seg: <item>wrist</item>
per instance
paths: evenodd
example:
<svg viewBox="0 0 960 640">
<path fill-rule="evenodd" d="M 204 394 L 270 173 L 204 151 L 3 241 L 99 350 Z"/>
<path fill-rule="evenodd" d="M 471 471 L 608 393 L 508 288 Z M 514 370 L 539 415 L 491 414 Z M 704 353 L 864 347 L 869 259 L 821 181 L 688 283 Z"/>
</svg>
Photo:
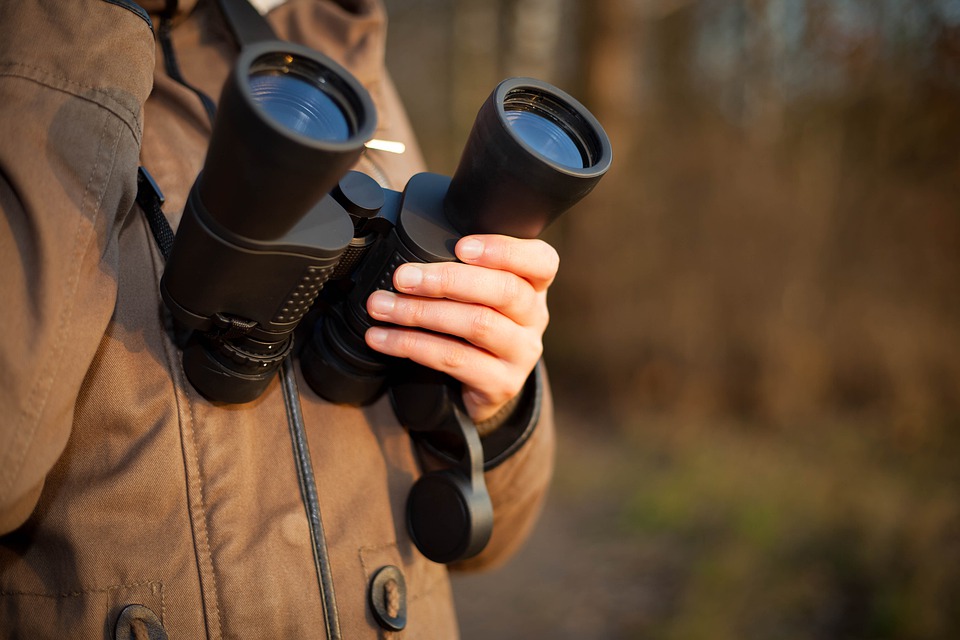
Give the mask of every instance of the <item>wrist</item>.
<svg viewBox="0 0 960 640">
<path fill-rule="evenodd" d="M 540 418 L 544 392 L 544 381 L 543 364 L 541 360 L 527 379 L 520 393 L 491 418 L 476 425 L 481 438 L 485 472 L 493 469 L 516 453 L 532 435 Z M 455 443 L 451 443 L 445 436 L 446 429 L 436 428 L 421 430 L 411 430 L 411 434 L 426 453 L 446 463 L 455 463 L 458 455 Z M 452 407 L 438 411 L 437 404 L 430 403 L 433 409 L 427 413 L 439 421 L 453 418 Z M 398 394 L 392 393 L 395 409 L 402 422 L 409 423 L 403 416 L 410 414 L 402 405 L 406 404 Z M 441 413 L 447 416 L 440 418 Z"/>
</svg>

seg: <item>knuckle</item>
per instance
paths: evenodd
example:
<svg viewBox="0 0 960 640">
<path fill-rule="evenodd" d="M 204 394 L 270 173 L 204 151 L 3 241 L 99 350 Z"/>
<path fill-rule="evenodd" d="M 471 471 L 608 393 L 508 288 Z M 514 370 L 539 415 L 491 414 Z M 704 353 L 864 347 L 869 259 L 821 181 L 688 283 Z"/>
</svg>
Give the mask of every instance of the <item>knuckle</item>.
<svg viewBox="0 0 960 640">
<path fill-rule="evenodd" d="M 504 377 L 502 384 L 499 390 L 502 399 L 507 400 L 511 399 L 520 389 L 522 385 L 522 377 L 517 375 L 513 375 L 508 377 Z"/>
<path fill-rule="evenodd" d="M 551 319 L 549 309 L 546 305 L 540 305 L 536 314 L 535 322 L 534 326 L 542 332 L 548 327 Z"/>
<path fill-rule="evenodd" d="M 537 252 L 538 270 L 539 279 L 542 280 L 542 284 L 538 284 L 538 288 L 547 288 L 553 283 L 559 271 L 560 261 L 560 256 L 556 249 L 551 245 L 538 239 L 539 249 Z"/>
<path fill-rule="evenodd" d="M 493 333 L 495 322 L 495 314 L 489 307 L 481 307 L 477 309 L 472 320 L 469 337 L 471 342 L 483 342 Z"/>
<path fill-rule="evenodd" d="M 519 242 L 514 242 L 507 241 L 500 243 L 499 249 L 501 262 L 506 265 L 513 265 L 520 258 Z"/>
<path fill-rule="evenodd" d="M 460 370 L 465 366 L 467 358 L 466 350 L 460 344 L 450 344 L 443 347 L 440 353 L 440 360 L 442 367 L 449 371 Z"/>
<path fill-rule="evenodd" d="M 505 303 L 513 305 L 521 302 L 522 298 L 522 291 L 520 279 L 516 277 L 502 277 L 500 296 Z"/>
<path fill-rule="evenodd" d="M 542 334 L 535 332 L 525 344 L 523 351 L 524 352 L 523 363 L 532 367 L 542 357 L 544 350 Z M 526 376 L 522 377 L 525 381 Z"/>
<path fill-rule="evenodd" d="M 524 380 L 519 378 L 515 375 L 501 377 L 498 384 L 488 392 L 489 397 L 498 404 L 503 404 L 511 400 L 520 392 Z"/>
<path fill-rule="evenodd" d="M 458 282 L 458 270 L 454 263 L 445 263 L 439 268 L 438 281 L 441 293 L 453 290 L 456 286 Z"/>
<path fill-rule="evenodd" d="M 408 356 L 416 350 L 417 338 L 415 334 L 411 332 L 404 331 L 397 333 L 394 339 L 394 348 L 397 354 L 404 356 Z"/>
<path fill-rule="evenodd" d="M 531 364 L 535 366 L 536 364 L 541 358 L 543 356 L 544 350 L 542 341 L 538 340 L 535 344 L 531 350 L 530 355 L 530 360 Z"/>
<path fill-rule="evenodd" d="M 410 324 L 414 326 L 423 326 L 427 319 L 428 312 L 427 305 L 420 301 L 416 300 L 412 300 L 404 305 L 407 310 Z"/>
</svg>

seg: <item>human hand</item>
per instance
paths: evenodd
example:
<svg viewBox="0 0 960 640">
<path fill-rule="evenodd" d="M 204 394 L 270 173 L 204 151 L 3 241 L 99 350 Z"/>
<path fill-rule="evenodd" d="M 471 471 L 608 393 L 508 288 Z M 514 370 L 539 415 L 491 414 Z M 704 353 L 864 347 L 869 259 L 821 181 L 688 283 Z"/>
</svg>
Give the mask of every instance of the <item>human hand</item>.
<svg viewBox="0 0 960 640">
<path fill-rule="evenodd" d="M 475 235 L 461 238 L 454 251 L 461 262 L 419 264 L 407 262 L 396 270 L 393 281 L 399 294 L 381 290 L 369 295 L 366 308 L 374 319 L 400 326 L 375 326 L 367 330 L 366 341 L 371 348 L 388 355 L 408 358 L 418 363 L 450 375 L 462 382 L 464 404 L 472 419 L 481 422 L 493 416 L 518 393 L 542 354 L 542 337 L 549 320 L 546 296 L 559 268 L 559 256 L 553 247 L 538 239 L 521 239 L 497 235 Z"/>
</svg>

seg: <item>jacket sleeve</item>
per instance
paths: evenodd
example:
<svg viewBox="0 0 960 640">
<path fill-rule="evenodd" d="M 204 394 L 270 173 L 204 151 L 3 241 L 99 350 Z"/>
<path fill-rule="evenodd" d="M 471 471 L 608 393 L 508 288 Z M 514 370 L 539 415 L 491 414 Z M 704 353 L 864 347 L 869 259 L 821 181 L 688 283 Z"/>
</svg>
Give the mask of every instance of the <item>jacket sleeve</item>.
<svg viewBox="0 0 960 640">
<path fill-rule="evenodd" d="M 69 437 L 77 394 L 109 322 L 116 298 L 117 232 L 134 203 L 143 104 L 151 88 L 154 57 L 152 27 L 146 14 L 130 1 L 84 0 L 70 3 L 36 0 L 0 3 L 0 287 L 4 324 L 0 337 L 0 535 L 22 525 L 36 505 L 47 473 L 61 455 Z"/>
</svg>

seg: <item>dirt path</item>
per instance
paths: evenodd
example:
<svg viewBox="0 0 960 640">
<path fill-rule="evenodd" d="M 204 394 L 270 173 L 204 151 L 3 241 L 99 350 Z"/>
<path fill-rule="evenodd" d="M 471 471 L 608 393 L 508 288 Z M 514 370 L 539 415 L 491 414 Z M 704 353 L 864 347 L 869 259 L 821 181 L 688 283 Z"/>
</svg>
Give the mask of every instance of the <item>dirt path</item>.
<svg viewBox="0 0 960 640">
<path fill-rule="evenodd" d="M 648 548 L 617 533 L 618 496 L 612 495 L 601 498 L 590 492 L 574 495 L 564 489 L 569 471 L 562 465 L 572 448 L 582 453 L 586 446 L 592 463 L 599 469 L 616 469 L 617 458 L 623 456 L 612 443 L 584 443 L 574 436 L 561 438 L 557 484 L 549 497 L 543 514 L 531 537 L 513 560 L 503 567 L 485 574 L 454 576 L 454 588 L 464 640 L 550 638 L 554 640 L 641 637 L 655 620 L 662 617 L 670 592 L 665 550 Z M 615 464 L 603 464 L 604 459 Z"/>
</svg>

